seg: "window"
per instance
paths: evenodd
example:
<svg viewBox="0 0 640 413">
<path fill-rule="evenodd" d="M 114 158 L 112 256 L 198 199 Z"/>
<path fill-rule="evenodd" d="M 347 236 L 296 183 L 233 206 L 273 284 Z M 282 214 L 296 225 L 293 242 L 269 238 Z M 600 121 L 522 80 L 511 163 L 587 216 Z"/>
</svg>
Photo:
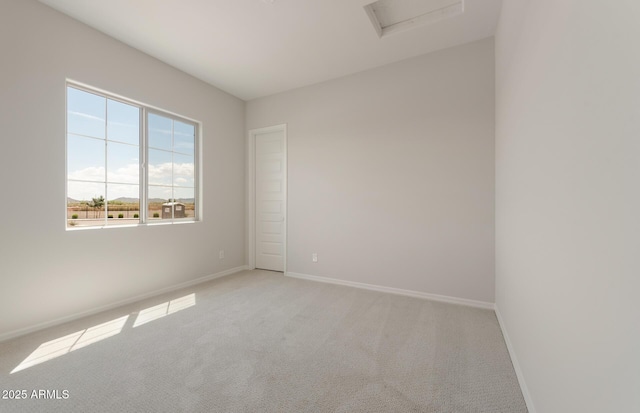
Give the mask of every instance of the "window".
<svg viewBox="0 0 640 413">
<path fill-rule="evenodd" d="M 196 156 L 198 123 L 83 87 L 69 84 L 67 88 L 67 227 L 96 227 L 126 225 L 145 223 L 171 223 L 197 220 L 197 169 Z"/>
</svg>

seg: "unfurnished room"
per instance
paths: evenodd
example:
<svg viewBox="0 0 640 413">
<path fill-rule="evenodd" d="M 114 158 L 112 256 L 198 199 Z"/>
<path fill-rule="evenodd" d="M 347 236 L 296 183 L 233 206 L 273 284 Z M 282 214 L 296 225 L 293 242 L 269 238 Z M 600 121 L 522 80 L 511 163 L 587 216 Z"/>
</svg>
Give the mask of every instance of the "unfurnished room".
<svg viewBox="0 0 640 413">
<path fill-rule="evenodd" d="M 640 115 L 640 2 L 580 0 L 0 0 L 0 163 L 4 197 L 0 209 L 0 412 L 243 412 L 640 413 Z"/>
</svg>

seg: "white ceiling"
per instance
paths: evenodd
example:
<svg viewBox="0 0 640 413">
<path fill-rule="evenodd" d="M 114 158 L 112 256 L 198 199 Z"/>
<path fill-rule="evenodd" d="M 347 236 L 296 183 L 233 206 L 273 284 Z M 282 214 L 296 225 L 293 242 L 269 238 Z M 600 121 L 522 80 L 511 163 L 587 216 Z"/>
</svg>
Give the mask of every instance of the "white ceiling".
<svg viewBox="0 0 640 413">
<path fill-rule="evenodd" d="M 493 36 L 499 15 L 502 0 L 465 0 L 465 13 L 437 23 L 379 38 L 363 7 L 374 0 L 108 0 L 39 0 L 44 3 L 125 43 L 244 100 L 248 100 L 358 72 L 425 53 Z M 430 3 L 436 0 L 418 0 Z"/>
</svg>

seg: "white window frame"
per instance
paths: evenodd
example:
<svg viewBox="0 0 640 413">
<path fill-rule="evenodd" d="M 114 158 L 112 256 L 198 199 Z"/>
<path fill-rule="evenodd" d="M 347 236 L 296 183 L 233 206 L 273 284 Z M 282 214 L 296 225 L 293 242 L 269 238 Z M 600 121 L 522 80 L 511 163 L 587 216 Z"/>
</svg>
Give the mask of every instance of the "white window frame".
<svg viewBox="0 0 640 413">
<path fill-rule="evenodd" d="M 67 231 L 144 226 L 168 225 L 177 224 L 202 222 L 201 156 L 202 126 L 201 122 L 160 108 L 137 101 L 75 81 L 67 79 L 65 83 L 65 217 L 65 227 Z M 139 222 L 133 224 L 107 225 L 107 213 L 108 201 L 105 195 L 105 220 L 102 225 L 84 226 L 68 226 L 68 207 L 68 135 L 68 91 L 69 87 L 85 92 L 97 95 L 107 99 L 134 106 L 140 109 L 139 128 L 139 165 L 140 169 L 139 178 Z M 165 219 L 157 221 L 149 221 L 148 212 L 148 169 L 147 165 L 148 155 L 148 117 L 150 113 L 194 126 L 194 202 L 195 208 L 194 217 Z M 105 175 L 107 166 L 105 162 Z M 105 139 L 109 138 L 105 134 Z"/>
</svg>

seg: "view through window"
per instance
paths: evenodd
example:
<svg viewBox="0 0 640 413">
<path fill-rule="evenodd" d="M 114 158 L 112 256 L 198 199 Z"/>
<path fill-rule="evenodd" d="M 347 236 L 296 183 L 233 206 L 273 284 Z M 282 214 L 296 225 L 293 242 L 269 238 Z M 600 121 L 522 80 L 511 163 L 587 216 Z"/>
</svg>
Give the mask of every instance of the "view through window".
<svg viewBox="0 0 640 413">
<path fill-rule="evenodd" d="M 72 85 L 67 85 L 67 227 L 97 227 L 145 223 L 192 221 L 197 219 L 196 202 L 197 187 L 196 158 L 197 123 L 98 92 Z"/>
</svg>

